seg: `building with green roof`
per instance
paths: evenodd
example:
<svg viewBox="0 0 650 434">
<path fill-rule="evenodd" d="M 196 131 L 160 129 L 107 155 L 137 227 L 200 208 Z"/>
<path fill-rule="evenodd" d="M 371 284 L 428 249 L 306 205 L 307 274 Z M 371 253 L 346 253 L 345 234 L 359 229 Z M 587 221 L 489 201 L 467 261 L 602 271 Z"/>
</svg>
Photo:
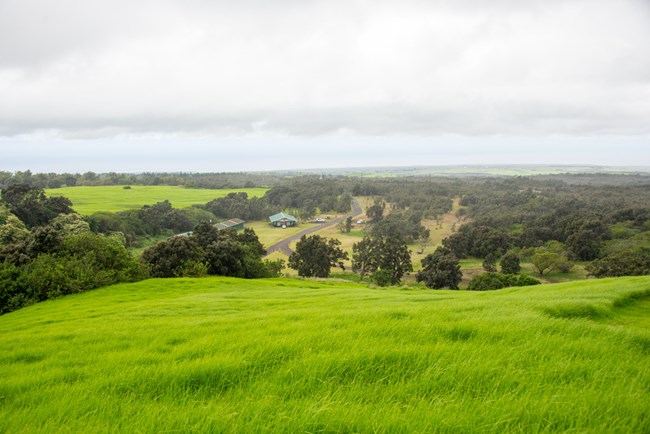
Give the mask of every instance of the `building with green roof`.
<svg viewBox="0 0 650 434">
<path fill-rule="evenodd" d="M 216 227 L 219 230 L 228 229 L 243 230 L 244 228 L 245 221 L 235 218 L 236 219 L 231 219 L 223 222 L 217 223 L 212 226 Z"/>
<path fill-rule="evenodd" d="M 294 216 L 280 212 L 280 213 L 270 216 L 269 219 L 272 226 L 277 227 L 292 227 L 297 225 L 297 220 Z"/>
</svg>

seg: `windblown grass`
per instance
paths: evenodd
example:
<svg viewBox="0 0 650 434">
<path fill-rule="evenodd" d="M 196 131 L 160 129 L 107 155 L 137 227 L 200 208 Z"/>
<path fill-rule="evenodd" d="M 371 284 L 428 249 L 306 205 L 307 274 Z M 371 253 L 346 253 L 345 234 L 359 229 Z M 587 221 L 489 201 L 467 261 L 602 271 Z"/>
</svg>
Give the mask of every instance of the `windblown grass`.
<svg viewBox="0 0 650 434">
<path fill-rule="evenodd" d="M 0 432 L 481 432 L 650 432 L 650 277 L 585 281 L 487 292 L 379 290 L 344 282 L 280 279 L 248 281 L 226 278 L 152 280 L 115 286 L 42 303 L 0 317 Z"/>
</svg>

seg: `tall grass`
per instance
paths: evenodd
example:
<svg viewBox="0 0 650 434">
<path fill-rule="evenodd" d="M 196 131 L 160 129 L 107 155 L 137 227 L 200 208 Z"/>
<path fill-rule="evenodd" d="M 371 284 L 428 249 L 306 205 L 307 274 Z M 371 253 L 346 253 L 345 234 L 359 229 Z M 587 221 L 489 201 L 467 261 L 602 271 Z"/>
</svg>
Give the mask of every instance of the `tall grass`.
<svg viewBox="0 0 650 434">
<path fill-rule="evenodd" d="M 588 281 L 487 292 L 400 290 L 380 290 L 343 282 L 280 279 L 249 281 L 225 278 L 152 280 L 115 286 L 38 304 L 0 317 L 0 432 L 489 432 L 650 432 L 650 278 L 639 277 Z"/>
</svg>

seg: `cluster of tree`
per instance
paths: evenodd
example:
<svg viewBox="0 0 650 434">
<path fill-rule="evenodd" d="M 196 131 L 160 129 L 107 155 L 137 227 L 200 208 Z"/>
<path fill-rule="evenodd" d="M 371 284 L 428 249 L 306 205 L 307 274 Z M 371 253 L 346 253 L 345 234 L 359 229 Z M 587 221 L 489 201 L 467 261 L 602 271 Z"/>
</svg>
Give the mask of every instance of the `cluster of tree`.
<svg viewBox="0 0 650 434">
<path fill-rule="evenodd" d="M 345 184 L 342 180 L 327 178 L 323 179 L 313 176 L 302 176 L 297 178 L 286 180 L 273 187 L 261 198 L 249 198 L 245 192 L 231 193 L 225 197 L 216 199 L 206 204 L 202 208 L 221 218 L 230 218 L 235 217 L 247 220 L 264 220 L 270 215 L 277 213 L 279 209 L 289 211 L 304 220 L 314 216 L 318 211 L 325 212 L 345 213 L 351 210 L 352 196 L 345 190 Z"/>
<path fill-rule="evenodd" d="M 472 257 L 485 258 L 489 255 L 499 256 L 508 250 L 513 247 L 511 237 L 500 228 L 496 228 L 485 225 L 479 225 L 475 223 L 468 223 L 461 226 L 457 232 L 443 240 L 443 245 L 451 251 L 459 258 Z"/>
<path fill-rule="evenodd" d="M 470 221 L 443 243 L 459 258 L 470 256 L 482 258 L 498 257 L 512 250 L 525 252 L 541 276 L 552 270 L 568 272 L 575 261 L 598 261 L 615 263 L 621 254 L 630 250 L 628 245 L 617 239 L 622 248 L 611 250 L 612 226 L 627 227 L 632 233 L 629 243 L 642 242 L 650 228 L 649 222 L 650 210 L 638 206 L 650 202 L 648 178 L 640 176 L 602 177 L 565 176 L 552 178 L 520 178 L 456 179 L 436 178 L 362 179 L 330 178 L 326 189 L 313 177 L 298 177 L 283 185 L 278 185 L 271 195 L 274 204 L 292 207 L 307 206 L 317 197 L 331 197 L 346 191 L 346 185 L 352 184 L 351 193 L 355 195 L 373 195 L 381 197 L 366 211 L 371 221 L 367 231 L 372 238 L 383 238 L 396 235 L 408 241 L 426 242 L 428 234 L 421 224 L 422 217 L 436 217 L 450 210 L 453 196 L 462 196 L 460 212 L 465 213 Z M 638 273 L 644 269 L 640 264 L 625 273 Z M 391 203 L 391 213 L 386 216 L 386 201 Z M 641 264 L 643 255 L 639 254 L 635 263 Z M 309 194 L 299 194 L 305 187 Z M 594 275 L 603 274 L 594 269 Z"/>
<path fill-rule="evenodd" d="M 372 178 L 354 179 L 351 192 L 355 196 L 372 196 L 381 197 L 392 204 L 393 208 L 403 210 L 409 210 L 425 218 L 435 218 L 452 210 L 453 198 L 461 193 L 457 181 L 449 178 L 413 177 L 401 177 L 399 178 Z"/>
<path fill-rule="evenodd" d="M 107 212 L 98 212 L 91 215 L 87 219 L 93 231 L 106 234 L 119 232 L 123 234 L 128 247 L 134 245 L 139 239 L 152 236 L 167 235 L 189 231 L 202 221 L 209 221 L 216 216 L 198 207 L 176 209 L 166 200 L 152 205 L 146 205 L 139 209 L 129 210 L 115 213 Z"/>
<path fill-rule="evenodd" d="M 91 171 L 82 174 L 76 173 L 34 173 L 27 171 L 10 172 L 0 171 L 0 189 L 16 184 L 24 184 L 42 189 L 78 186 L 137 185 L 181 185 L 191 188 L 206 188 L 215 189 L 246 188 L 272 186 L 284 178 L 282 174 L 262 173 L 142 173 L 137 174 L 108 172 L 99 174 Z"/>
<path fill-rule="evenodd" d="M 622 276 L 645 275 L 650 274 L 650 249 L 646 247 L 638 250 L 620 251 L 610 254 L 600 259 L 596 260 L 585 266 L 590 275 L 597 277 L 617 277 Z"/>
<path fill-rule="evenodd" d="M 501 274 L 516 275 L 520 269 L 518 252 L 531 262 L 541 277 L 551 271 L 570 272 L 574 261 L 593 261 L 590 269 L 593 275 L 645 273 L 645 257 L 643 253 L 629 254 L 629 245 L 617 250 L 611 248 L 612 228 L 617 229 L 617 242 L 621 244 L 622 232 L 642 244 L 650 227 L 650 208 L 640 208 L 639 204 L 650 203 L 649 183 L 648 177 L 608 177 L 603 181 L 596 177 L 569 177 L 563 178 L 501 178 L 449 180 L 425 178 L 373 179 L 354 179 L 351 192 L 355 195 L 371 195 L 377 198 L 366 210 L 369 220 L 366 232 L 372 239 L 385 239 L 391 236 L 397 236 L 409 242 L 426 242 L 429 234 L 421 224 L 421 218 L 434 209 L 441 213 L 451 209 L 451 197 L 461 195 L 459 214 L 466 215 L 469 221 L 443 241 L 444 249 L 426 257 L 417 279 L 431 287 L 457 288 L 461 277 L 457 259 L 468 257 L 485 258 L 486 271 L 496 272 L 497 258 L 501 257 Z M 362 275 L 368 274 L 364 261 L 357 261 L 353 253 L 353 268 Z M 365 240 L 355 247 L 365 252 L 370 243 Z M 628 258 L 632 266 L 625 268 L 621 266 L 623 257 Z M 391 213 L 387 212 L 387 202 L 391 202 Z M 440 206 L 430 205 L 437 201 Z"/>
<path fill-rule="evenodd" d="M 302 176 L 289 179 L 272 187 L 264 196 L 269 205 L 284 209 L 293 209 L 304 218 L 315 215 L 317 211 L 343 213 L 350 212 L 352 197 L 348 190 L 348 180 L 344 178 L 321 178 L 314 176 Z"/>
<path fill-rule="evenodd" d="M 362 280 L 366 275 L 370 275 L 372 280 L 380 286 L 395 285 L 399 284 L 404 274 L 412 270 L 411 256 L 405 241 L 398 234 L 385 237 L 364 237 L 363 240 L 353 245 L 352 266 L 353 271 L 359 273 Z M 340 240 L 324 238 L 318 235 L 307 236 L 303 235 L 296 245 L 295 251 L 289 258 L 288 264 L 290 268 L 297 270 L 299 275 L 305 277 L 328 277 L 332 268 L 337 266 L 344 270 L 344 261 L 348 259 L 348 254 L 340 249 Z"/>
<path fill-rule="evenodd" d="M 541 283 L 540 281 L 527 275 L 515 274 L 506 274 L 494 272 L 486 272 L 472 277 L 467 287 L 468 290 L 480 291 L 501 289 L 508 287 L 513 287 L 537 285 Z"/>
<path fill-rule="evenodd" d="M 30 228 L 46 224 L 55 217 L 61 214 L 68 214 L 73 212 L 70 200 L 62 196 L 48 198 L 42 189 L 23 184 L 14 184 L 2 190 L 2 201 L 8 207 L 9 211 L 13 214 Z"/>
<path fill-rule="evenodd" d="M 386 216 L 380 215 L 375 215 L 369 222 L 367 230 L 373 237 L 379 237 L 398 236 L 409 243 L 422 239 L 428 239 L 430 235 L 430 231 L 421 224 L 422 218 L 421 214 L 410 210 L 394 210 Z"/>
<path fill-rule="evenodd" d="M 145 276 L 139 262 L 127 252 L 123 237 L 119 234 L 108 236 L 92 232 L 88 224 L 79 215 L 72 213 L 62 213 L 39 226 L 29 227 L 5 206 L 0 206 L 0 313 L 5 313 L 36 302 L 67 294 L 80 292 L 119 282 L 139 280 Z"/>
<path fill-rule="evenodd" d="M 160 242 L 144 251 L 141 258 L 151 277 L 170 277 L 216 275 L 247 278 L 278 277 L 283 269 L 283 260 L 271 261 L 262 259 L 266 252 L 254 231 L 248 227 L 241 233 L 237 233 L 234 229 L 218 230 L 211 224 L 207 222 L 199 223 L 190 236 L 176 236 Z"/>
<path fill-rule="evenodd" d="M 466 191 L 459 203 L 465 207 L 463 213 L 471 220 L 443 242 L 456 256 L 486 258 L 491 255 L 498 256 L 511 249 L 533 252 L 529 255 L 540 276 L 551 270 L 567 271 L 571 269 L 572 261 L 603 261 L 598 264 L 606 264 L 610 255 L 614 264 L 616 256 L 628 251 L 637 243 L 643 243 L 649 230 L 650 209 L 638 205 L 650 203 L 649 182 L 647 177 L 634 177 L 629 183 L 624 181 L 626 177 L 608 178 L 602 182 L 593 182 L 594 178 L 589 176 L 590 184 L 580 184 L 580 177 L 569 184 L 557 179 L 538 179 L 518 178 L 511 180 L 492 179 L 471 185 L 465 183 L 463 187 Z M 615 234 L 617 248 L 611 248 Z M 610 185 L 604 181 L 618 180 Z M 629 242 L 622 241 L 624 237 L 630 238 Z M 638 272 L 644 267 L 633 267 Z"/>
<path fill-rule="evenodd" d="M 430 231 L 422 225 L 422 217 L 420 213 L 409 209 L 402 209 L 394 210 L 389 214 L 385 216 L 386 202 L 380 197 L 375 197 L 372 205 L 367 207 L 366 214 L 369 219 L 366 229 L 367 234 L 376 239 L 397 239 L 401 242 L 409 243 L 416 242 L 421 245 L 422 249 L 427 246 L 430 235 Z"/>
<path fill-rule="evenodd" d="M 0 207 L 0 314 L 46 299 L 84 291 L 119 282 L 134 281 L 150 276 L 156 277 L 222 275 L 249 278 L 279 276 L 283 267 L 283 262 L 262 260 L 265 251 L 253 230 L 247 229 L 240 233 L 230 230 L 219 231 L 210 223 L 205 221 L 197 225 L 191 236 L 171 238 L 145 250 L 140 261 L 127 252 L 125 234 L 158 234 L 165 230 L 181 231 L 193 228 L 192 217 L 197 218 L 207 212 L 199 209 L 199 215 L 186 214 L 187 210 L 175 210 L 168 201 L 122 213 L 100 213 L 85 219 L 71 210 L 67 198 L 48 198 L 40 188 L 15 183 L 2 191 Z"/>
<path fill-rule="evenodd" d="M 505 274 L 517 274 L 521 269 L 520 258 L 517 252 L 513 250 L 508 250 L 500 259 L 501 272 Z M 486 272 L 497 272 L 497 257 L 492 254 L 488 254 L 482 264 L 483 268 Z"/>
<path fill-rule="evenodd" d="M 214 199 L 206 204 L 202 208 L 210 212 L 216 217 L 227 219 L 235 217 L 245 220 L 264 220 L 273 214 L 277 213 L 277 208 L 273 207 L 265 197 L 259 198 L 255 197 L 251 198 L 244 192 L 233 192 L 221 198 Z"/>
<path fill-rule="evenodd" d="M 490 255 L 500 255 L 509 250 L 516 247 L 521 248 L 538 247 L 551 242 L 562 246 L 568 257 L 578 260 L 589 261 L 599 257 L 604 241 L 611 239 L 611 232 L 607 225 L 600 220 L 576 218 L 562 220 L 553 228 L 545 228 L 530 229 L 516 233 L 517 228 L 505 228 L 491 226 L 477 222 L 471 222 L 464 225 L 454 234 L 443 240 L 443 244 L 450 249 L 459 257 L 463 258 L 469 256 L 481 258 L 485 258 Z M 553 235 L 554 230 L 559 232 Z M 558 227 L 561 223 L 564 227 Z"/>
</svg>

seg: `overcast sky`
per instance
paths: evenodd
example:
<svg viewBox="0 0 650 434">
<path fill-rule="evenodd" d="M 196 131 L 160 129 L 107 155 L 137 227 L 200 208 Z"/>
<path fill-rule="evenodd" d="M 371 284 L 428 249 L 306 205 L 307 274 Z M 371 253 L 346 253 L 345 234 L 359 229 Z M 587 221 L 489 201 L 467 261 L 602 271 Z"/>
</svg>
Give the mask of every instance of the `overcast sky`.
<svg viewBox="0 0 650 434">
<path fill-rule="evenodd" d="M 65 171 L 232 171 L 355 166 L 540 163 L 551 164 L 650 165 L 650 0 L 234 0 L 0 0 L 0 170 Z"/>
</svg>

